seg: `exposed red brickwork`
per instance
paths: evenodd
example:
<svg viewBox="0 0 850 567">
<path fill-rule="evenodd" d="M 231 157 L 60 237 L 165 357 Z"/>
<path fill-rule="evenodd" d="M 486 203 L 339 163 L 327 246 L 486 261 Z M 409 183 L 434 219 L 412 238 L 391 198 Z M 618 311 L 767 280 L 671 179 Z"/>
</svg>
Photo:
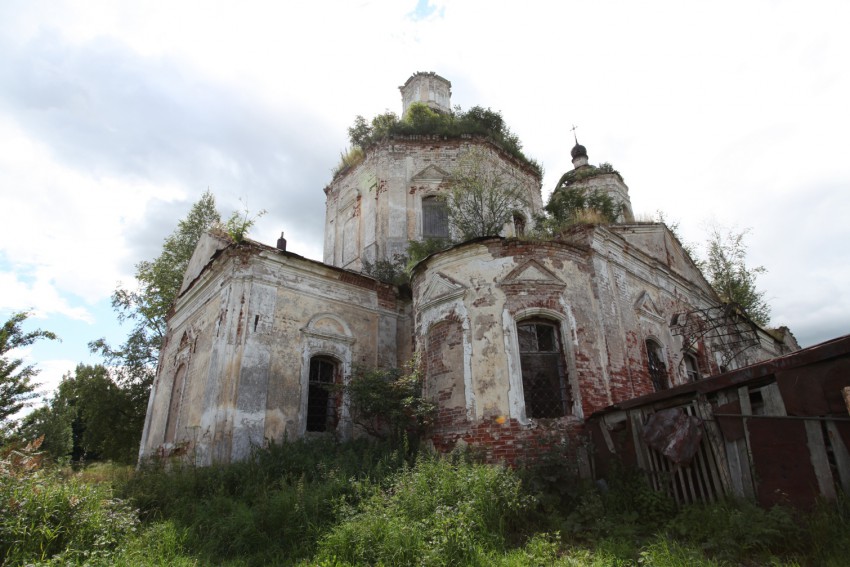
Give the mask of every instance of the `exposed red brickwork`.
<svg viewBox="0 0 850 567">
<path fill-rule="evenodd" d="M 434 447 L 441 452 L 448 452 L 454 449 L 460 441 L 464 442 L 476 453 L 482 456 L 487 463 L 503 463 L 514 466 L 522 462 L 532 461 L 550 449 L 564 437 L 570 446 L 577 446 L 584 431 L 584 425 L 578 421 L 548 420 L 546 424 L 538 423 L 523 425 L 516 420 L 498 417 L 485 419 L 474 425 L 449 431 L 435 432 L 431 437 Z"/>
<path fill-rule="evenodd" d="M 395 309 L 397 305 L 398 294 L 395 286 L 375 280 L 369 277 L 349 272 L 343 272 L 339 274 L 339 281 L 367 289 L 372 290 L 376 292 L 379 306 L 390 309 Z"/>
<path fill-rule="evenodd" d="M 582 244 L 568 243 L 560 241 L 529 241 L 510 238 L 508 239 L 493 239 L 482 242 L 487 248 L 489 253 L 497 258 L 512 257 L 516 260 L 516 265 L 521 265 L 526 261 L 533 258 L 547 257 L 560 259 L 566 257 L 572 260 L 579 258 L 584 259 L 588 257 L 591 248 Z"/>
<path fill-rule="evenodd" d="M 427 394 L 437 405 L 434 427 L 434 431 L 449 431 L 466 427 L 466 418 L 463 370 L 463 331 L 459 318 L 453 312 L 448 318 L 432 326 L 428 331 L 424 363 Z"/>
</svg>

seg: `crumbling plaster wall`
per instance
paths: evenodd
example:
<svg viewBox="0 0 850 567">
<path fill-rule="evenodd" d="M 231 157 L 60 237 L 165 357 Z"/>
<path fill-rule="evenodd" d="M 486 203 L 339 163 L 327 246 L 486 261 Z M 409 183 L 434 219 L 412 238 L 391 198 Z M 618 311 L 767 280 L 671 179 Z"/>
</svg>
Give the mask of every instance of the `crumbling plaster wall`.
<svg viewBox="0 0 850 567">
<path fill-rule="evenodd" d="M 607 406 L 655 391 L 648 369 L 645 341 L 650 338 L 662 346 L 669 387 L 689 380 L 683 362 L 682 339 L 671 332 L 670 321 L 673 313 L 711 305 L 717 298 L 665 226 L 655 224 L 614 230 L 601 226 L 578 227 L 562 241 L 538 242 L 496 238 L 471 242 L 430 257 L 415 269 L 412 284 L 417 348 L 424 352 L 427 392 L 441 406 L 432 437 L 436 447 L 447 451 L 460 442 L 481 446 L 492 459 L 513 461 L 562 437 L 575 440 L 585 417 Z M 541 317 L 559 324 L 573 405 L 570 415 L 556 420 L 530 420 L 526 415 L 515 323 L 530 317 Z M 701 371 L 705 377 L 718 372 L 710 344 L 698 343 Z M 763 360 L 775 355 L 767 350 L 751 354 Z M 633 246 L 635 234 L 640 245 Z"/>
<path fill-rule="evenodd" d="M 364 260 L 373 263 L 378 259 L 392 259 L 395 254 L 405 254 L 408 241 L 422 239 L 422 198 L 446 192 L 449 188 L 449 178 L 463 153 L 472 148 L 481 148 L 494 167 L 503 167 L 508 177 L 512 178 L 527 196 L 528 203 L 524 214 L 528 223 L 542 208 L 540 180 L 533 171 L 486 140 L 476 138 L 447 140 L 434 136 L 413 136 L 408 138 L 388 140 L 369 149 L 364 161 L 336 177 L 325 190 L 327 196 L 326 205 L 324 259 L 327 264 L 360 271 Z M 506 236 L 512 236 L 513 227 L 506 225 Z"/>
<path fill-rule="evenodd" d="M 387 367 L 400 365 L 399 356 L 410 356 L 410 347 L 399 346 L 399 339 L 410 341 L 409 304 L 399 300 L 395 288 L 368 278 L 263 247 L 231 247 L 218 257 L 180 298 L 171 319 L 151 397 L 140 456 L 144 458 L 159 454 L 188 453 L 198 465 L 245 459 L 253 446 L 261 446 L 268 440 L 295 439 L 305 435 L 309 364 L 312 356 L 330 356 L 339 363 L 339 377 L 348 377 L 354 364 Z M 344 403 L 335 435 L 346 438 L 354 434 Z M 185 378 L 178 385 L 180 392 L 172 393 L 180 365 L 186 366 Z M 165 438 L 169 420 L 177 420 L 173 439 Z M 178 401 L 176 415 L 168 415 L 175 395 Z"/>
<path fill-rule="evenodd" d="M 579 241 L 587 243 L 593 250 L 594 275 L 592 279 L 602 310 L 599 323 L 606 337 L 618 336 L 618 341 L 609 341 L 607 365 L 611 371 L 612 397 L 615 402 L 650 393 L 653 389 L 649 376 L 645 341 L 650 338 L 661 346 L 668 377 L 668 387 L 683 384 L 689 380 L 684 362 L 683 335 L 672 332 L 671 321 L 674 315 L 719 305 L 719 298 L 672 233 L 662 223 L 636 223 L 600 226 L 577 233 Z M 720 372 L 719 361 L 723 347 L 722 341 L 707 336 L 697 341 L 689 353 L 697 359 L 700 375 L 706 377 Z M 782 346 L 767 333 L 758 331 L 759 344 L 745 350 L 729 363 L 731 368 L 737 368 L 783 354 Z M 611 345 L 623 345 L 622 350 Z"/>
<path fill-rule="evenodd" d="M 599 365 L 602 359 L 594 325 L 596 305 L 587 293 L 590 288 L 587 250 L 563 243 L 534 243 L 496 238 L 465 244 L 431 257 L 416 269 L 412 283 L 417 346 L 424 354 L 427 390 L 435 401 L 451 401 L 448 406 L 443 402 L 431 437 L 437 449 L 448 450 L 460 442 L 477 446 L 491 459 L 513 462 L 541 448 L 573 437 L 581 427 L 583 415 L 595 409 L 593 400 L 606 397 L 606 370 Z M 557 420 L 531 420 L 525 415 L 516 322 L 529 317 L 544 317 L 558 323 L 562 339 L 572 400 L 570 415 Z M 462 411 L 453 411 L 462 399 L 465 405 Z M 455 361 L 451 370 L 443 363 L 447 359 Z M 440 340 L 453 342 L 447 348 Z"/>
</svg>

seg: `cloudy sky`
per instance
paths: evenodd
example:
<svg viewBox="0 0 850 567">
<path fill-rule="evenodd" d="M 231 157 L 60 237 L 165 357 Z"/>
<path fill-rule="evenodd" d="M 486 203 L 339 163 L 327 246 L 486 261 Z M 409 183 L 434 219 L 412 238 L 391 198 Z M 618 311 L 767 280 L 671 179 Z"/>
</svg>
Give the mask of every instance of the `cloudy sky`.
<svg viewBox="0 0 850 567">
<path fill-rule="evenodd" d="M 250 210 L 267 209 L 251 236 L 271 244 L 285 230 L 291 251 L 321 260 L 325 188 L 354 118 L 402 108 L 398 88 L 414 71 L 435 71 L 453 82 L 453 104 L 497 109 L 545 170 L 544 198 L 569 165 L 573 123 L 593 162 L 611 162 L 625 177 L 636 213 L 661 211 L 678 224 L 685 241 L 702 242 L 711 223 L 749 229 L 749 263 L 768 268 L 759 281 L 772 307 L 773 325 L 788 325 L 804 346 L 850 332 L 850 33 L 850 4 L 843 0 L 712 2 L 402 0 L 281 2 L 229 1 L 2 0 L 0 14 L 0 318 L 16 310 L 33 310 L 30 326 L 57 331 L 62 343 L 41 343 L 22 353 L 44 370 L 40 379 L 50 385 L 78 362 L 94 362 L 85 345 L 100 336 L 119 344 L 128 331 L 117 324 L 108 299 L 119 282 L 129 286 L 136 262 L 156 256 L 162 241 L 206 188 L 212 190 L 224 215 L 246 203 Z"/>
</svg>

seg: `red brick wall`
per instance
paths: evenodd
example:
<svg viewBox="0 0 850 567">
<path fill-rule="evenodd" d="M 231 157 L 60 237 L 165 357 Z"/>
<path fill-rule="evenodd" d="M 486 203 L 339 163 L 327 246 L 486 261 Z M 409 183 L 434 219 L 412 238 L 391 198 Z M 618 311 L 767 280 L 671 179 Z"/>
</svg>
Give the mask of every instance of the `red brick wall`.
<svg viewBox="0 0 850 567">
<path fill-rule="evenodd" d="M 549 420 L 544 424 L 521 425 L 516 419 L 490 418 L 468 427 L 451 431 L 447 430 L 435 431 L 430 438 L 438 452 L 447 452 L 453 450 L 461 440 L 476 454 L 481 456 L 488 463 L 503 463 L 514 466 L 523 462 L 533 461 L 565 437 L 569 447 L 577 447 L 584 430 L 584 425 L 576 420 L 567 421 L 559 420 Z"/>
</svg>

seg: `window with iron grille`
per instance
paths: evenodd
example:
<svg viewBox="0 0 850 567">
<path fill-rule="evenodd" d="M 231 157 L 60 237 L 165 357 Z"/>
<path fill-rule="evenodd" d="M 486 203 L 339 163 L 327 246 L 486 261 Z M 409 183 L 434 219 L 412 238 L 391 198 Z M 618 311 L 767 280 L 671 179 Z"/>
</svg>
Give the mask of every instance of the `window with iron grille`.
<svg viewBox="0 0 850 567">
<path fill-rule="evenodd" d="M 646 347 L 648 359 L 648 367 L 650 378 L 653 384 L 655 391 L 659 391 L 667 389 L 667 370 L 663 360 L 663 355 L 661 347 L 657 343 L 652 340 L 646 340 Z"/>
<path fill-rule="evenodd" d="M 423 238 L 449 238 L 448 208 L 442 200 L 435 196 L 422 198 Z"/>
<path fill-rule="evenodd" d="M 336 424 L 337 406 L 337 396 L 332 390 L 337 370 L 337 363 L 332 359 L 324 357 L 313 357 L 310 362 L 307 409 L 307 418 L 306 431 L 311 432 L 321 432 L 328 431 L 334 428 Z"/>
<path fill-rule="evenodd" d="M 557 418 L 568 414 L 571 401 L 559 329 L 556 323 L 544 320 L 527 320 L 518 322 L 517 326 L 526 416 L 530 418 Z"/>
</svg>

